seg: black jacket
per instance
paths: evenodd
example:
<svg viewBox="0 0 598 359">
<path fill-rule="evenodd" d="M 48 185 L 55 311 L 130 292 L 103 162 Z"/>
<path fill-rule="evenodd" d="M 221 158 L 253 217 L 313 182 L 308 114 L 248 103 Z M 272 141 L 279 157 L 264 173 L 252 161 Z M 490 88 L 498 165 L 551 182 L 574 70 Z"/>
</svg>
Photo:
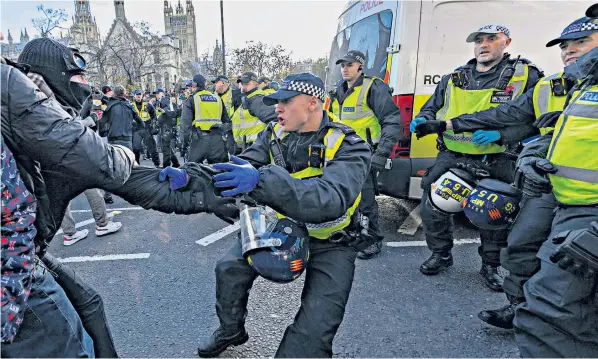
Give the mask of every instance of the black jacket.
<svg viewBox="0 0 598 359">
<path fill-rule="evenodd" d="M 494 88 L 504 68 L 510 63 L 514 63 L 515 59 L 511 59 L 509 54 L 505 54 L 502 61 L 487 72 L 477 72 L 476 67 L 477 63 L 475 59 L 470 60 L 467 64 L 455 70 L 464 73 L 468 80 L 465 89 L 470 90 L 476 90 Z M 433 95 L 424 105 L 421 109 L 417 117 L 422 117 L 428 120 L 436 120 L 436 113 L 444 106 L 445 94 L 450 75 L 444 75 L 437 86 Z M 515 143 L 532 136 L 538 132 L 530 123 L 520 123 L 520 124 L 499 129 L 501 136 L 501 142 L 505 144 Z M 528 79 L 524 92 L 533 88 L 540 78 L 544 77 L 543 72 L 527 60 L 520 59 L 529 65 Z M 490 127 L 483 129 L 494 129 Z"/>
<path fill-rule="evenodd" d="M 258 118 L 262 122 L 267 124 L 276 120 L 277 122 L 278 116 L 275 112 L 275 106 L 268 106 L 263 103 L 263 95 L 256 95 L 250 98 L 246 97 L 252 93 L 258 90 L 257 86 L 256 88 L 248 92 L 243 94 L 241 98 L 241 108 L 248 109 L 250 114 Z"/>
<path fill-rule="evenodd" d="M 400 119 L 400 112 L 393 100 L 391 92 L 389 88 L 383 81 L 376 79 L 372 85 L 368 94 L 367 103 L 377 117 L 381 127 L 381 137 L 376 150 L 382 157 L 388 157 L 392 151 L 394 146 L 402 133 L 402 125 Z M 353 87 L 348 88 L 348 83 L 342 80 L 337 83 L 336 88 L 330 94 L 332 102 L 336 98 L 341 106 L 346 98 L 354 91 L 354 88 L 363 84 L 364 74 L 358 78 Z"/>
<path fill-rule="evenodd" d="M 261 132 L 255 142 L 239 156 L 258 168 L 260 173 L 260 180 L 250 196 L 258 202 L 266 205 L 283 214 L 300 222 L 317 223 L 334 220 L 345 214 L 360 193 L 369 170 L 371 154 L 369 145 L 347 126 L 337 123 L 331 123 L 325 111 L 320 129 L 314 133 L 291 133 L 282 140 L 282 151 L 288 166 L 293 172 L 306 168 L 308 145 L 313 144 L 321 144 L 324 135 L 331 126 L 344 129 L 346 136 L 333 160 L 328 162 L 321 177 L 303 180 L 291 177 L 288 169 L 271 164 L 270 149 L 270 139 L 274 124 L 270 124 L 267 129 Z"/>
<path fill-rule="evenodd" d="M 193 164 L 194 168 L 190 169 L 190 182 L 186 191 L 171 191 L 168 181 L 158 182 L 159 169 L 133 167 L 134 159 L 132 152 L 119 146 L 112 146 L 103 142 L 101 138 L 81 121 L 69 115 L 56 100 L 50 99 L 25 75 L 18 68 L 2 63 L 0 67 L 1 111 L 1 128 L 5 143 L 14 155 L 22 177 L 28 190 L 35 194 L 38 204 L 35 224 L 37 229 L 36 243 L 39 249 L 51 241 L 62 221 L 68 203 L 85 189 L 100 188 L 118 195 L 133 204 L 167 213 L 182 213 L 186 214 L 215 211 L 221 211 L 223 203 L 215 198 L 210 176 L 204 167 Z"/>
<path fill-rule="evenodd" d="M 112 98 L 108 103 L 107 107 L 100 122 L 100 128 L 105 124 L 108 128 L 108 132 L 106 135 L 109 141 L 113 139 L 132 139 L 133 129 L 140 129 L 144 127 L 144 123 L 132 106 L 125 98 Z"/>
<path fill-rule="evenodd" d="M 174 104 L 172 104 L 170 97 L 164 96 L 161 99 L 156 101 L 154 107 L 163 111 L 163 114 L 158 116 L 158 121 L 160 125 L 164 128 L 174 128 L 176 125 L 176 119 L 180 114 L 180 112 Z"/>
</svg>

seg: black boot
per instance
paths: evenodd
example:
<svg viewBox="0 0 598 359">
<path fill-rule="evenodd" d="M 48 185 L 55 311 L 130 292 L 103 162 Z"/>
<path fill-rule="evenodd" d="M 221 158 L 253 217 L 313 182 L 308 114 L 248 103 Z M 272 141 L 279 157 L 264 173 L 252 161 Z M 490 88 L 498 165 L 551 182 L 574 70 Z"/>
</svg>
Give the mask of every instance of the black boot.
<svg viewBox="0 0 598 359">
<path fill-rule="evenodd" d="M 420 272 L 426 275 L 434 275 L 440 273 L 441 269 L 449 267 L 453 265 L 453 260 L 452 253 L 445 254 L 440 252 L 433 252 L 431 256 L 420 266 Z"/>
<path fill-rule="evenodd" d="M 494 291 L 501 292 L 503 291 L 503 278 L 499 275 L 498 271 L 498 267 L 486 264 L 483 264 L 480 273 L 484 279 L 485 283 L 487 287 Z"/>
<path fill-rule="evenodd" d="M 520 304 L 524 302 L 524 300 L 519 298 L 511 299 L 509 304 L 501 308 L 494 310 L 488 310 L 482 311 L 478 313 L 478 317 L 483 321 L 493 326 L 502 328 L 507 329 L 513 329 L 513 322 L 515 314 L 515 308 Z"/>
<path fill-rule="evenodd" d="M 209 337 L 201 341 L 198 348 L 198 356 L 204 358 L 208 358 L 217 356 L 224 351 L 230 346 L 243 344 L 248 341 L 249 337 L 244 327 L 240 329 L 235 329 L 231 330 L 220 327 Z"/>
<path fill-rule="evenodd" d="M 364 260 L 370 259 L 376 256 L 381 253 L 382 243 L 382 241 L 378 241 L 363 250 L 358 252 L 357 254 L 357 258 Z"/>
</svg>

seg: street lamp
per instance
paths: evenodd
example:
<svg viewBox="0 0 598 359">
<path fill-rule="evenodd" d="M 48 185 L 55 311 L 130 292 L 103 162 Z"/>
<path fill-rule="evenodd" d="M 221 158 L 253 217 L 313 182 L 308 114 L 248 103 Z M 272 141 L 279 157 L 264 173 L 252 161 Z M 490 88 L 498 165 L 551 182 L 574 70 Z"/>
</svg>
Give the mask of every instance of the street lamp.
<svg viewBox="0 0 598 359">
<path fill-rule="evenodd" d="M 222 42 L 222 54 L 223 60 L 222 58 L 223 64 L 223 75 L 226 75 L 226 63 L 225 46 L 224 25 L 224 21 L 223 0 L 220 0 L 220 8 L 221 22 Z"/>
</svg>

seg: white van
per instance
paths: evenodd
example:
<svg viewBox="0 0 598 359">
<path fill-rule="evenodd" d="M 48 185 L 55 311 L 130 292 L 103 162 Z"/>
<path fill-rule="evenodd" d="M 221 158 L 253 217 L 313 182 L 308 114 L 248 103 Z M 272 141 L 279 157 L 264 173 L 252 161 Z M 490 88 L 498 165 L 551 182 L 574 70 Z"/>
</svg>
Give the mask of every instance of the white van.
<svg viewBox="0 0 598 359">
<path fill-rule="evenodd" d="M 397 198 L 421 198 L 422 191 L 420 187 L 421 177 L 428 167 L 432 165 L 437 154 L 435 136 L 428 136 L 419 140 L 409 134 L 409 123 L 434 91 L 442 76 L 450 73 L 473 57 L 473 44 L 464 41 L 470 33 L 489 22 L 502 22 L 511 30 L 512 43 L 507 50 L 515 59 L 518 55 L 528 59 L 541 68 L 547 76 L 563 68 L 558 47 L 545 48 L 545 44 L 550 40 L 559 36 L 564 27 L 576 19 L 584 16 L 585 10 L 594 2 L 569 0 L 553 1 L 489 1 L 479 0 L 385 1 L 349 1 L 339 18 L 337 33 L 332 42 L 326 85 L 329 90 L 341 79 L 340 67 L 334 62 L 350 49 L 361 50 L 366 56 L 365 74 L 383 79 L 391 87 L 394 100 L 400 110 L 404 133 L 409 140 L 398 142 L 392 154 L 393 169 L 379 174 L 379 186 L 382 193 Z"/>
</svg>

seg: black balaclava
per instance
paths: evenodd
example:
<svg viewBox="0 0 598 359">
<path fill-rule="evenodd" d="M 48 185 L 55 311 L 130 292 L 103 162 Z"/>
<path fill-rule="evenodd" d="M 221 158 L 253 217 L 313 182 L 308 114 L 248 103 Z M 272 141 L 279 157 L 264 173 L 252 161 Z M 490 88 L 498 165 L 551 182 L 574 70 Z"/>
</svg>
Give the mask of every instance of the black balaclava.
<svg viewBox="0 0 598 359">
<path fill-rule="evenodd" d="M 73 82 L 70 80 L 73 75 L 84 74 L 86 70 L 79 65 L 84 64 L 83 57 L 79 54 L 78 50 L 70 48 L 54 40 L 47 38 L 38 38 L 27 43 L 19 57 L 18 62 L 27 64 L 31 67 L 30 71 L 41 75 L 44 79 L 58 100 L 63 106 L 67 106 L 72 108 L 79 112 L 85 101 L 91 94 L 91 87 L 87 84 Z"/>
</svg>

